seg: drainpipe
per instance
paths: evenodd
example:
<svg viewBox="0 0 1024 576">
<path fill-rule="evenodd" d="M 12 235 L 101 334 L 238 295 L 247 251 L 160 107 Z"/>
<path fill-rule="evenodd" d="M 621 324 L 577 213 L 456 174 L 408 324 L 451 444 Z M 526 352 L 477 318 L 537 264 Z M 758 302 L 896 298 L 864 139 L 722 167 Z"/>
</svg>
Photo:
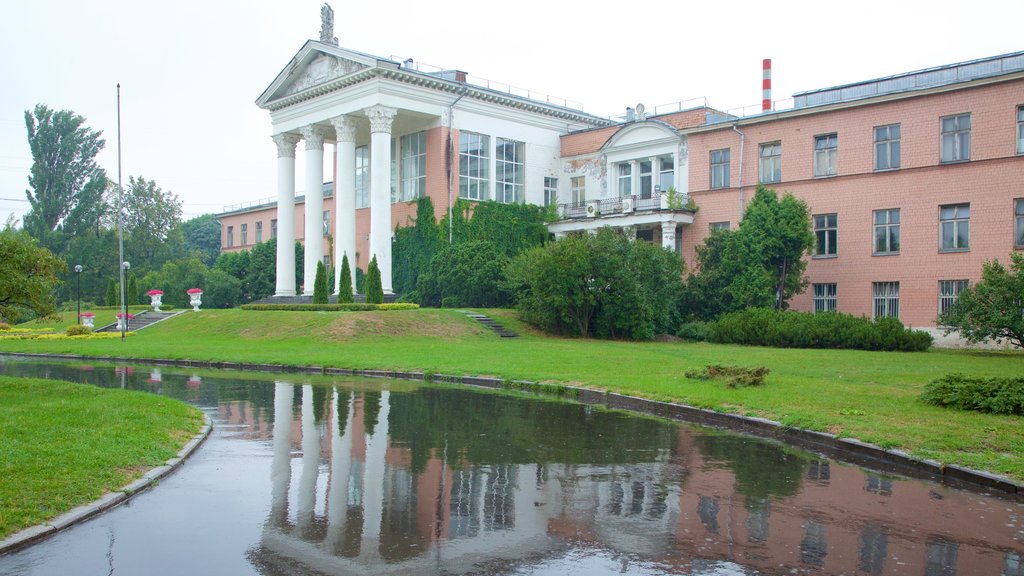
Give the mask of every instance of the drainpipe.
<svg viewBox="0 0 1024 576">
<path fill-rule="evenodd" d="M 738 184 L 739 190 L 740 215 L 741 220 L 745 209 L 745 196 L 743 188 L 743 173 L 744 153 L 745 135 L 737 129 L 737 124 L 733 124 L 732 129 L 735 132 L 740 135 L 739 172 Z"/>
<path fill-rule="evenodd" d="M 448 205 L 449 230 L 448 239 L 451 246 L 453 239 L 453 176 L 452 171 L 454 150 L 453 149 L 452 131 L 453 123 L 453 111 L 455 104 L 463 98 L 465 94 L 464 92 L 448 105 L 448 123 L 446 165 L 449 202 Z"/>
</svg>

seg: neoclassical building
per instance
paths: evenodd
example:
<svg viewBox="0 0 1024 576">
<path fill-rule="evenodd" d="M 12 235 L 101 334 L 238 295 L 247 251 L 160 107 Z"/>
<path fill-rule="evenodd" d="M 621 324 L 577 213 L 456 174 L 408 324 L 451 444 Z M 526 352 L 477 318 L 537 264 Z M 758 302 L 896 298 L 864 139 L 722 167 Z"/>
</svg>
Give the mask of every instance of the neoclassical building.
<svg viewBox="0 0 1024 576">
<path fill-rule="evenodd" d="M 396 226 L 409 224 L 417 198 L 431 197 L 438 219 L 449 213 L 457 199 L 557 205 L 560 218 L 548 226 L 554 237 L 612 227 L 679 253 L 691 271 L 696 263 L 696 248 L 716 229 L 736 229 L 755 186 L 762 184 L 800 197 L 810 208 L 816 245 L 807 269 L 808 289 L 791 302 L 795 310 L 834 310 L 871 317 L 894 316 L 914 327 L 936 327 L 938 313 L 953 303 L 962 288 L 980 278 L 981 264 L 1024 247 L 1024 51 L 798 93 L 789 103 L 744 116 L 713 109 L 703 102 L 629 108 L 623 117 L 605 118 L 589 114 L 571 102 L 477 78 L 456 69 L 429 69 L 410 60 L 399 62 L 340 48 L 331 29 L 331 15 L 327 7 L 320 41 L 308 41 L 256 102 L 269 112 L 278 149 L 278 199 L 225 209 L 221 217 L 224 250 L 242 250 L 271 237 L 287 239 L 278 243 L 276 295 L 295 295 L 293 239 L 306 243 L 302 294 L 310 294 L 317 261 L 338 263 L 347 254 L 354 270 L 378 259 L 385 291 L 391 292 L 391 239 Z M 307 170 L 296 198 L 295 153 L 301 142 Z M 323 182 L 324 161 L 333 165 L 334 182 Z"/>
</svg>

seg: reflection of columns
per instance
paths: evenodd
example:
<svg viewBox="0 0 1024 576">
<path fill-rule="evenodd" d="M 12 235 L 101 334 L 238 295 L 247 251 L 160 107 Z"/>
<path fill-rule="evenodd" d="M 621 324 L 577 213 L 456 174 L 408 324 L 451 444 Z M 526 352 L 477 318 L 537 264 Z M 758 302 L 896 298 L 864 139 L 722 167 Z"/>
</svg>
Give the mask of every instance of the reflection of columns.
<svg viewBox="0 0 1024 576">
<path fill-rule="evenodd" d="M 385 462 L 388 438 L 389 391 L 382 391 L 377 423 L 373 435 L 368 439 L 365 458 L 364 496 L 363 501 L 364 514 L 363 535 L 363 541 L 371 540 L 375 541 L 379 540 L 383 508 L 383 487 L 386 469 Z M 376 550 L 376 546 L 367 546 L 365 550 Z"/>
<path fill-rule="evenodd" d="M 382 287 L 385 294 L 392 294 L 391 237 L 391 205 L 390 201 L 391 179 L 391 130 L 394 117 L 397 113 L 396 109 L 379 105 L 364 110 L 371 124 L 370 161 L 370 202 L 371 214 L 368 262 L 375 255 L 381 274 Z"/>
<path fill-rule="evenodd" d="M 336 156 L 335 209 L 336 215 L 335 238 L 335 295 L 339 292 L 342 257 L 348 254 L 351 278 L 347 279 L 354 288 L 355 252 L 356 235 L 355 228 L 355 136 L 356 128 L 355 119 L 342 115 L 331 120 L 336 132 Z"/>
<path fill-rule="evenodd" d="M 349 481 L 351 466 L 353 411 L 353 404 L 350 393 L 345 391 L 343 396 L 334 388 L 334 402 L 333 435 L 331 445 L 330 488 L 328 494 L 328 523 L 326 541 L 327 550 L 335 555 L 340 552 L 344 535 L 348 504 Z M 339 414 L 343 408 L 347 413 L 344 432 L 340 430 Z"/>
<path fill-rule="evenodd" d="M 282 133 L 272 137 L 278 148 L 278 182 L 277 215 L 278 221 L 277 234 L 276 283 L 275 296 L 295 296 L 295 267 L 294 248 L 295 232 L 294 228 L 295 184 L 295 149 L 299 136 L 292 134 Z"/>
<path fill-rule="evenodd" d="M 323 144 L 326 130 L 322 127 L 315 125 L 301 127 L 301 132 L 306 144 L 305 169 L 305 200 L 304 261 L 303 294 L 312 296 L 317 263 L 323 261 Z"/>
<path fill-rule="evenodd" d="M 290 454 L 292 411 L 292 404 L 294 391 L 292 383 L 278 381 L 275 386 L 274 401 L 273 446 L 273 455 L 271 467 L 272 493 L 271 516 L 271 525 L 280 527 L 285 524 L 288 514 L 288 494 L 290 482 Z"/>
<path fill-rule="evenodd" d="M 301 420 L 302 432 L 302 472 L 300 477 L 297 504 L 297 526 L 299 530 L 300 537 L 306 533 L 313 524 L 316 484 L 319 471 L 320 447 L 320 437 L 315 422 L 315 414 L 313 402 L 313 386 L 303 384 L 302 391 Z"/>
</svg>

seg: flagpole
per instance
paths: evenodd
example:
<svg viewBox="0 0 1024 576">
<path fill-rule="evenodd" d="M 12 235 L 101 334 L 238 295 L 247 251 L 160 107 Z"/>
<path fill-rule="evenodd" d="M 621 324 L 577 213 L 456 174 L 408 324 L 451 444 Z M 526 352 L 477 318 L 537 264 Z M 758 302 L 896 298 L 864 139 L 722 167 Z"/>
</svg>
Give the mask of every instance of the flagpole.
<svg viewBox="0 0 1024 576">
<path fill-rule="evenodd" d="M 121 108 L 120 83 L 117 83 L 117 142 L 118 156 L 118 198 L 117 219 L 119 254 L 118 268 L 119 268 L 121 310 L 122 316 L 120 324 L 121 330 L 121 341 L 124 342 L 126 338 L 126 330 L 128 319 L 126 299 L 125 270 L 122 223 L 123 211 L 123 200 L 121 154 Z"/>
</svg>

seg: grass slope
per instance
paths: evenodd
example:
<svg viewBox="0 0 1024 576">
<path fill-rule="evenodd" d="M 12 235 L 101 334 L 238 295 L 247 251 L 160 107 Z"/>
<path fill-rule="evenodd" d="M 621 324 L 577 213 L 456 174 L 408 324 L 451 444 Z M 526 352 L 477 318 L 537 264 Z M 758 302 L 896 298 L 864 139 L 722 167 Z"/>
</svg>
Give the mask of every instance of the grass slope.
<svg viewBox="0 0 1024 576">
<path fill-rule="evenodd" d="M 923 404 L 916 399 L 926 382 L 953 371 L 982 376 L 1003 376 L 1024 374 L 1024 353 L 939 350 L 920 353 L 779 349 L 698 343 L 644 343 L 555 338 L 536 333 L 516 320 L 511 310 L 487 311 L 521 334 L 518 339 L 501 339 L 457 311 L 425 309 L 408 311 L 368 312 L 257 312 L 218 310 L 189 313 L 141 332 L 127 341 L 0 341 L 0 351 L 51 352 L 148 358 L 173 358 L 426 371 L 439 373 L 484 375 L 566 383 L 773 419 L 786 425 L 833 433 L 907 451 L 914 455 L 991 471 L 1024 481 L 1024 429 L 1020 418 L 952 411 Z M 728 389 L 719 382 L 688 380 L 683 373 L 709 364 L 767 366 L 771 371 L 765 387 Z"/>
<path fill-rule="evenodd" d="M 79 505 L 93 501 L 105 493 L 122 487 L 173 456 L 201 427 L 203 415 L 196 409 L 177 401 L 139 392 L 103 389 L 92 386 L 50 380 L 0 377 L 0 538 L 54 517 Z"/>
</svg>

